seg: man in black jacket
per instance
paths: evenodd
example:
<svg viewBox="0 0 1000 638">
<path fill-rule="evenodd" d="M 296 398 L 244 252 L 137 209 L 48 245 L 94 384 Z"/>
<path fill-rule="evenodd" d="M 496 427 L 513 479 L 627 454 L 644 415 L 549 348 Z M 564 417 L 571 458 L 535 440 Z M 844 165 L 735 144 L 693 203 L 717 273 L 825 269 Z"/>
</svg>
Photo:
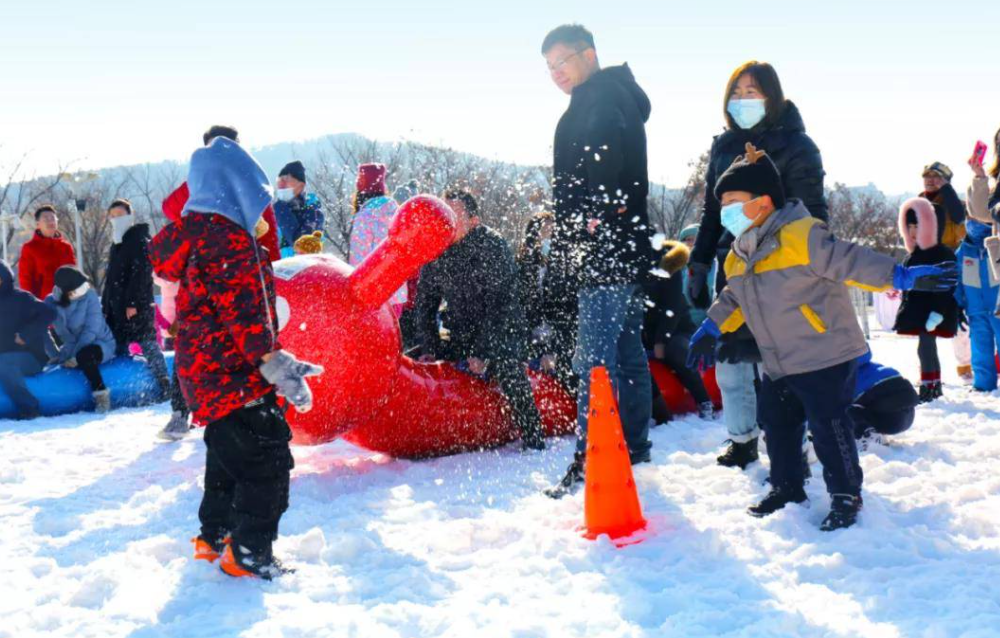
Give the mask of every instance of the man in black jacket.
<svg viewBox="0 0 1000 638">
<path fill-rule="evenodd" d="M 108 214 L 113 236 L 102 297 L 102 307 L 106 321 L 116 341 L 118 356 L 127 355 L 130 343 L 138 343 L 164 398 L 170 395 L 171 387 L 165 360 L 156 338 L 152 272 L 148 249 L 150 239 L 149 226 L 144 223 L 136 223 L 130 201 L 116 198 L 109 207 Z"/>
<path fill-rule="evenodd" d="M 29 419 L 39 415 L 39 402 L 25 386 L 25 377 L 40 373 L 48 360 L 45 348 L 45 340 L 49 339 L 47 328 L 56 319 L 56 311 L 29 293 L 16 288 L 12 271 L 5 262 L 0 261 L 0 359 L 0 386 L 15 405 L 18 418 Z"/>
<path fill-rule="evenodd" d="M 458 361 L 459 366 L 478 376 L 488 375 L 495 379 L 509 403 L 526 449 L 545 449 L 540 419 L 524 365 L 528 338 L 525 318 L 518 295 L 517 269 L 513 254 L 507 243 L 498 233 L 479 223 L 478 204 L 473 196 L 466 191 L 454 189 L 445 193 L 444 199 L 455 212 L 457 221 L 455 243 L 436 260 L 422 268 L 414 309 L 416 340 L 421 349 L 423 362 L 444 358 Z M 442 301 L 448 305 L 442 322 L 449 332 L 448 348 L 443 348 L 439 338 L 438 314 Z"/>
<path fill-rule="evenodd" d="M 578 396 L 578 427 L 580 432 L 576 456 L 561 484 L 549 495 L 560 496 L 582 481 L 591 368 L 605 366 L 618 392 L 624 434 L 633 462 L 649 461 L 648 427 L 651 402 L 650 372 L 640 337 L 644 305 L 641 286 L 652 267 L 653 258 L 646 204 L 648 185 L 645 124 L 650 114 L 650 103 L 627 65 L 600 69 L 592 34 L 580 25 L 561 25 L 547 35 L 541 48 L 555 84 L 571 97 L 569 106 L 557 125 L 554 143 L 553 182 L 556 222 L 552 260 L 578 275 L 579 322 L 576 367 L 581 380 Z"/>
</svg>

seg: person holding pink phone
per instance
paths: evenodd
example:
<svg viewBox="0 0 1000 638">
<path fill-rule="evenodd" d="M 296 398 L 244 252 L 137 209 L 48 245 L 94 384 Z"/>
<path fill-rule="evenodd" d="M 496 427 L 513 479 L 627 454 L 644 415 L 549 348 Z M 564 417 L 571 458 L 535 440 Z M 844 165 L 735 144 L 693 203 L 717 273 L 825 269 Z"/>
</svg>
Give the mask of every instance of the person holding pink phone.
<svg viewBox="0 0 1000 638">
<path fill-rule="evenodd" d="M 968 163 L 973 173 L 973 180 L 967 192 L 967 200 L 968 214 L 973 218 L 983 223 L 992 224 L 995 216 L 1000 214 L 997 208 L 1000 204 L 1000 187 L 998 187 L 998 178 L 1000 178 L 1000 129 L 994 135 L 993 154 L 993 163 L 988 171 L 983 167 L 986 153 L 986 145 L 981 142 L 977 143 L 973 154 Z M 992 176 L 994 183 L 991 191 L 989 182 Z"/>
</svg>

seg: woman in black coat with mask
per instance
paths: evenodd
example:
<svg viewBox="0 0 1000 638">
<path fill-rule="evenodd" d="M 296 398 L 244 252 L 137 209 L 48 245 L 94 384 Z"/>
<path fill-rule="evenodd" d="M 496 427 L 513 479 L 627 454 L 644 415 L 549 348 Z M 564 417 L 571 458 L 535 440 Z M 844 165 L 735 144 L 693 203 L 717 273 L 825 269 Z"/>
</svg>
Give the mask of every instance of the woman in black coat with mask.
<svg viewBox="0 0 1000 638">
<path fill-rule="evenodd" d="M 824 192 L 824 171 L 819 149 L 805 131 L 803 120 L 795 104 L 786 99 L 777 73 L 769 63 L 750 61 L 737 68 L 730 77 L 724 96 L 724 116 L 727 129 L 715 138 L 711 147 L 706 176 L 706 190 L 702 220 L 689 263 L 688 298 L 699 301 L 710 300 L 712 295 L 706 294 L 708 274 L 713 260 L 717 260 L 716 292 L 726 285 L 723 264 L 734 237 L 723 228 L 720 219 L 720 205 L 714 194 L 716 180 L 745 149 L 747 142 L 766 152 L 778 168 L 786 197 L 800 199 L 813 216 L 826 221 L 828 213 Z M 730 437 L 730 447 L 718 460 L 721 465 L 743 467 L 757 459 L 757 428 L 754 415 L 756 407 L 754 381 L 758 376 L 753 367 L 761 358 L 750 331 L 741 330 L 721 340 L 716 373 L 723 399 L 724 417 Z"/>
</svg>

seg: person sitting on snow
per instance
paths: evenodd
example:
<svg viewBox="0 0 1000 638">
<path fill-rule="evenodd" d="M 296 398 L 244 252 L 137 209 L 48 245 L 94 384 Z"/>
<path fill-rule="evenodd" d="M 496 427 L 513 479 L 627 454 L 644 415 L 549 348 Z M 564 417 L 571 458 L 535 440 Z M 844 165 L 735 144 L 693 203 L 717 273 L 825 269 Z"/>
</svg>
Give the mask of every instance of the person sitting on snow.
<svg viewBox="0 0 1000 638">
<path fill-rule="evenodd" d="M 763 374 L 758 402 L 758 416 L 766 435 L 766 444 L 771 463 L 771 492 L 748 512 L 757 517 L 767 516 L 789 504 L 807 501 L 801 448 L 807 421 L 832 501 L 831 511 L 820 527 L 824 532 L 854 525 L 861 506 L 862 473 L 847 411 L 854 398 L 858 358 L 868 350 L 845 283 L 881 291 L 894 285 L 897 289 L 950 290 L 957 278 L 956 264 L 907 268 L 897 265 L 893 258 L 836 238 L 824 223 L 812 217 L 799 200 L 786 201 L 779 172 L 767 154 L 747 143 L 746 154 L 737 158 L 715 184 L 715 194 L 722 204 L 721 223 L 736 237 L 724 266 L 728 282 L 691 341 L 688 365 L 707 366 L 714 362 L 717 338 L 746 324 L 760 347 Z"/>
<path fill-rule="evenodd" d="M 50 340 L 47 330 L 56 316 L 56 311 L 30 293 L 16 287 L 13 273 L 6 262 L 0 261 L 0 317 L 0 386 L 14 404 L 18 419 L 32 419 L 39 415 L 39 402 L 26 387 L 25 378 L 40 373 L 48 360 L 45 343 Z"/>
<path fill-rule="evenodd" d="M 203 499 L 199 511 L 202 532 L 195 538 L 195 558 L 213 561 L 221 557 L 220 568 L 233 577 L 253 576 L 270 579 L 286 571 L 273 555 L 272 544 L 277 537 L 280 518 L 288 506 L 290 470 L 294 464 L 288 443 L 292 436 L 277 397 L 284 397 L 301 412 L 311 408 L 312 396 L 305 377 L 321 373 L 323 368 L 302 362 L 280 348 L 273 271 L 267 253 L 253 237 L 263 212 L 271 202 L 271 189 L 263 169 L 237 142 L 218 136 L 192 155 L 187 183 L 190 193 L 181 220 L 164 228 L 150 243 L 150 257 L 158 277 L 179 283 L 176 314 L 179 326 L 175 361 L 187 404 L 196 423 L 207 425 L 204 436 L 207 449 Z"/>
<path fill-rule="evenodd" d="M 526 322 L 518 294 L 517 269 L 513 253 L 505 240 L 495 231 L 480 223 L 477 200 L 467 191 L 452 188 L 444 194 L 445 201 L 455 211 L 456 227 L 454 243 L 439 258 L 422 268 L 414 312 L 415 329 L 422 354 L 421 361 L 435 361 L 440 353 L 438 314 L 442 301 L 447 302 L 447 317 L 445 324 L 450 333 L 451 354 L 474 375 L 491 375 L 509 401 L 525 449 L 545 449 L 541 422 L 524 365 L 528 339 Z"/>
<path fill-rule="evenodd" d="M 880 435 L 897 435 L 912 427 L 915 416 L 915 409 L 919 402 L 919 398 L 911 383 L 893 368 L 876 363 L 872 359 L 870 350 L 859 358 L 856 383 L 853 403 L 847 411 L 854 426 L 854 435 L 866 447 L 868 442 L 877 440 Z"/>
<path fill-rule="evenodd" d="M 54 273 L 54 288 L 45 300 L 58 314 L 53 322 L 53 329 L 61 344 L 55 352 L 53 362 L 67 368 L 79 368 L 85 376 L 91 388 L 96 412 L 105 413 L 111 409 L 111 394 L 104 382 L 99 366 L 115 357 L 116 343 L 112 333 L 104 318 L 100 299 L 92 288 L 89 279 L 83 272 L 72 266 L 62 266 Z"/>
</svg>

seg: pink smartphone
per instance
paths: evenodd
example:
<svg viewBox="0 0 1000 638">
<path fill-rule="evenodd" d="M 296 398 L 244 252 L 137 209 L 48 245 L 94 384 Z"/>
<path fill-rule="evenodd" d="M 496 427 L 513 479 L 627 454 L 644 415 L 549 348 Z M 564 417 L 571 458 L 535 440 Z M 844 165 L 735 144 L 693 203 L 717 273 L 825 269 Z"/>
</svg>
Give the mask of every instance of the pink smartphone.
<svg viewBox="0 0 1000 638">
<path fill-rule="evenodd" d="M 976 163 L 981 166 L 983 165 L 988 148 L 988 146 L 981 140 L 976 142 L 975 149 L 974 148 L 973 158 Z"/>
</svg>

